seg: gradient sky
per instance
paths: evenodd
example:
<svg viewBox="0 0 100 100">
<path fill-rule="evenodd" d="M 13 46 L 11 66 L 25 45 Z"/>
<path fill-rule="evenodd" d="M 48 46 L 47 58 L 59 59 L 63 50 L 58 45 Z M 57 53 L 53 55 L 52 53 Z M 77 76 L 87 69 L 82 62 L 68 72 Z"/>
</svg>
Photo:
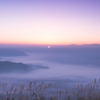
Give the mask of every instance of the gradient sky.
<svg viewBox="0 0 100 100">
<path fill-rule="evenodd" d="M 0 0 L 0 41 L 1 45 L 3 43 L 10 44 L 8 43 L 15 44 L 62 44 L 100 44 L 100 0 Z"/>
</svg>

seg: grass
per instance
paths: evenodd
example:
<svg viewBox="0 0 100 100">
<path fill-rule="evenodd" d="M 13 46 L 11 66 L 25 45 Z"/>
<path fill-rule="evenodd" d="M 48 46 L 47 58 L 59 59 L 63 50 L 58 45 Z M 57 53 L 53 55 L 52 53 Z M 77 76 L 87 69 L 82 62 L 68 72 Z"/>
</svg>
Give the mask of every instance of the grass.
<svg viewBox="0 0 100 100">
<path fill-rule="evenodd" d="M 45 86 L 43 81 L 41 84 L 37 84 L 36 82 L 30 82 L 28 87 L 27 88 L 23 85 L 22 85 L 18 88 L 19 87 L 15 87 L 15 83 L 9 88 L 8 89 L 8 85 L 7 83 L 1 84 L 0 85 L 0 100 L 100 100 L 100 90 L 99 85 L 100 87 L 99 83 L 100 85 L 100 78 L 97 82 L 96 78 L 94 81 L 90 83 L 85 85 L 81 84 L 76 87 L 75 87 L 70 90 L 67 89 L 67 88 L 64 90 L 53 90 L 51 89 L 52 84 L 50 83 L 46 85 Z"/>
</svg>

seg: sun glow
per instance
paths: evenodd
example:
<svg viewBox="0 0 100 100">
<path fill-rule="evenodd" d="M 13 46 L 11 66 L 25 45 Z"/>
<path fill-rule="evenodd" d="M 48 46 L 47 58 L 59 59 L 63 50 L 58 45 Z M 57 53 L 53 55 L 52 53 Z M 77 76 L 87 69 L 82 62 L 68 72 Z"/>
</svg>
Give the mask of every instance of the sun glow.
<svg viewBox="0 0 100 100">
<path fill-rule="evenodd" d="M 47 47 L 50 48 L 50 46 Z"/>
</svg>

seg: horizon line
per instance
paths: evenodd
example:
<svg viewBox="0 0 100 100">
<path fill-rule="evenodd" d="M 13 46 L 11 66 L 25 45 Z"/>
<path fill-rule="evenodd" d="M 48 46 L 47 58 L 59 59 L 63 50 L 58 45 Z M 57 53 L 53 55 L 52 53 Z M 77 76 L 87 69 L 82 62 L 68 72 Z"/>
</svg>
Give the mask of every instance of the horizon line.
<svg viewBox="0 0 100 100">
<path fill-rule="evenodd" d="M 26 46 L 24 45 L 29 46 L 36 45 L 38 46 L 42 45 L 40 46 L 44 45 L 42 46 L 49 45 L 55 46 L 53 45 L 60 46 L 68 46 L 73 45 L 74 47 L 74 45 L 78 46 L 87 45 L 100 45 L 99 43 L 94 43 L 84 44 L 86 43 L 82 44 L 28 44 L 20 43 L 22 44 L 16 43 L 0 43 L 0 45 L 17 45 L 15 46 L 20 45 Z"/>
</svg>

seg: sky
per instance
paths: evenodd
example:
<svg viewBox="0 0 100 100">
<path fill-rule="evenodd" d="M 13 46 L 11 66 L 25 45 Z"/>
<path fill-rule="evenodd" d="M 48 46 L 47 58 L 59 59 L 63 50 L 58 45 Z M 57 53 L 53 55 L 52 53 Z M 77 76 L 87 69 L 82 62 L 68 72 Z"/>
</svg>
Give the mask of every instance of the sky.
<svg viewBox="0 0 100 100">
<path fill-rule="evenodd" d="M 78 44 L 76 45 L 85 44 L 100 44 L 100 0 L 0 0 L 0 44 L 44 44 L 61 45 Z"/>
</svg>

